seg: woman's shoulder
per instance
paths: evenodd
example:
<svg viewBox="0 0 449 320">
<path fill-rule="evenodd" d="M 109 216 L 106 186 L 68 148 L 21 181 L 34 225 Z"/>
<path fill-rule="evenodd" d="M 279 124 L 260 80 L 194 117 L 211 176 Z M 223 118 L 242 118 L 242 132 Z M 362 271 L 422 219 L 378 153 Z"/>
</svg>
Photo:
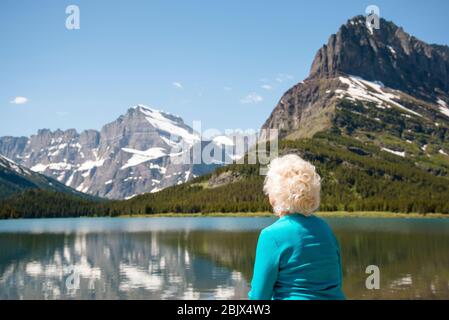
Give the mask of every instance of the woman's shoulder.
<svg viewBox="0 0 449 320">
<path fill-rule="evenodd" d="M 263 241 L 271 241 L 276 243 L 278 247 L 287 247 L 291 245 L 298 245 L 298 243 L 302 242 L 304 238 L 308 237 L 312 234 L 322 237 L 331 238 L 337 243 L 332 231 L 327 222 L 323 219 L 316 216 L 308 216 L 308 217 L 297 215 L 292 215 L 290 216 L 281 218 L 266 228 L 262 229 L 260 236 Z"/>
<path fill-rule="evenodd" d="M 300 231 L 306 232 L 314 229 L 331 230 L 328 224 L 325 220 L 313 215 L 307 217 L 300 214 L 291 214 L 293 215 L 284 216 L 279 219 L 275 222 L 261 231 L 266 235 L 270 235 L 274 236 L 278 234 L 285 234 L 291 231 L 297 234 L 302 232 Z"/>
<path fill-rule="evenodd" d="M 275 221 L 275 222 L 261 230 L 266 234 L 270 234 L 278 232 L 281 229 L 283 229 L 289 225 L 289 224 L 285 219 L 281 218 L 280 218 Z"/>
<path fill-rule="evenodd" d="M 279 238 L 280 237 L 284 237 L 292 232 L 296 233 L 297 235 L 299 230 L 299 233 L 301 228 L 300 227 L 298 231 L 298 224 L 294 223 L 292 223 L 291 219 L 286 217 L 282 217 L 269 226 L 263 229 L 262 230 L 262 234 L 267 237 L 271 237 L 275 239 Z"/>
</svg>

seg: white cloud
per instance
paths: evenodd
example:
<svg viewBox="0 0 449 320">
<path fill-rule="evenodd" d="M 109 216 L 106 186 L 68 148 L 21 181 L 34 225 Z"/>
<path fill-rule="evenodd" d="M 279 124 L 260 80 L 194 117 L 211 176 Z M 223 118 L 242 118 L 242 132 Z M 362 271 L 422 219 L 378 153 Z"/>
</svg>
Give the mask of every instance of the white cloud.
<svg viewBox="0 0 449 320">
<path fill-rule="evenodd" d="M 26 104 L 28 102 L 28 98 L 19 96 L 16 97 L 12 100 L 9 102 L 12 104 Z"/>
<path fill-rule="evenodd" d="M 259 103 L 263 101 L 263 97 L 259 95 L 258 94 L 253 92 L 254 93 L 250 93 L 246 96 L 244 97 L 239 101 L 243 104 L 255 104 Z"/>
<path fill-rule="evenodd" d="M 179 82 L 173 82 L 172 85 L 177 88 L 180 89 L 184 89 L 183 85 Z"/>
<path fill-rule="evenodd" d="M 266 84 L 264 85 L 262 85 L 261 88 L 265 90 L 268 90 L 269 91 L 273 89 L 273 86 Z"/>
<path fill-rule="evenodd" d="M 277 75 L 275 81 L 281 83 L 289 80 L 293 80 L 293 76 L 289 74 L 285 74 L 281 73 Z"/>
</svg>

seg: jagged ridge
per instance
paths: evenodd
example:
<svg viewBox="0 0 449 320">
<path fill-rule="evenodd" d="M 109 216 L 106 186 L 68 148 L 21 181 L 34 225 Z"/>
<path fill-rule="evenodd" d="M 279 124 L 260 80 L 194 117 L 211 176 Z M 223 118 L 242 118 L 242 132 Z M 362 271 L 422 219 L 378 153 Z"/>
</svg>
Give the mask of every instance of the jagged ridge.
<svg viewBox="0 0 449 320">
<path fill-rule="evenodd" d="M 126 114 L 106 125 L 100 131 L 88 130 L 79 133 L 75 129 L 51 131 L 47 129 L 39 130 L 37 134 L 30 137 L 0 137 L 0 153 L 11 158 L 18 163 L 35 171 L 54 178 L 70 187 L 84 193 L 114 199 L 123 199 L 147 192 L 155 192 L 169 186 L 186 182 L 195 177 L 209 172 L 222 164 L 223 157 L 211 164 L 201 163 L 195 164 L 191 161 L 175 161 L 176 157 L 181 157 L 180 152 L 187 152 L 196 144 L 201 143 L 201 149 L 211 141 L 201 141 L 200 136 L 184 123 L 180 117 L 141 105 L 129 109 Z M 212 143 L 221 146 L 223 139 L 215 139 Z"/>
</svg>

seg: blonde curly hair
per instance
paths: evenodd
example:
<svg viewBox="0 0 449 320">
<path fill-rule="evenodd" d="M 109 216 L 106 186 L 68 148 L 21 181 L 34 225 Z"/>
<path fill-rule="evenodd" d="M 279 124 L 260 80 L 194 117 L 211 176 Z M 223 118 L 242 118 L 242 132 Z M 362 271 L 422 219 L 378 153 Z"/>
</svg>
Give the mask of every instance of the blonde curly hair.
<svg viewBox="0 0 449 320">
<path fill-rule="evenodd" d="M 273 206 L 274 213 L 280 216 L 292 213 L 299 213 L 308 216 L 318 209 L 320 202 L 321 179 L 314 166 L 297 155 L 293 154 L 289 154 L 275 159 L 270 162 L 264 184 L 264 191 L 268 196 Z"/>
</svg>

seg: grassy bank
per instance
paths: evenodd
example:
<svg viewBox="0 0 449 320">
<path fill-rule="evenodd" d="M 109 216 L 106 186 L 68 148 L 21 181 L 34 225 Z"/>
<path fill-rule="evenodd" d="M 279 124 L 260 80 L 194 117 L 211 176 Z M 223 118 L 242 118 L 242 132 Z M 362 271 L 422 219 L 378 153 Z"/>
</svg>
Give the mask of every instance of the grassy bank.
<svg viewBox="0 0 449 320">
<path fill-rule="evenodd" d="M 381 212 L 372 211 L 366 212 L 354 212 L 337 211 L 333 212 L 317 212 L 316 215 L 325 218 L 359 218 L 363 217 L 368 218 L 449 218 L 449 214 L 445 214 L 431 213 L 427 214 L 413 213 L 403 213 Z M 125 218 L 134 217 L 144 218 L 169 217 L 274 217 L 273 213 L 267 212 L 254 212 L 250 213 L 246 212 L 238 212 L 236 213 L 194 213 L 190 214 L 186 213 L 174 213 L 152 214 L 130 215 L 120 215 L 119 217 Z"/>
</svg>

